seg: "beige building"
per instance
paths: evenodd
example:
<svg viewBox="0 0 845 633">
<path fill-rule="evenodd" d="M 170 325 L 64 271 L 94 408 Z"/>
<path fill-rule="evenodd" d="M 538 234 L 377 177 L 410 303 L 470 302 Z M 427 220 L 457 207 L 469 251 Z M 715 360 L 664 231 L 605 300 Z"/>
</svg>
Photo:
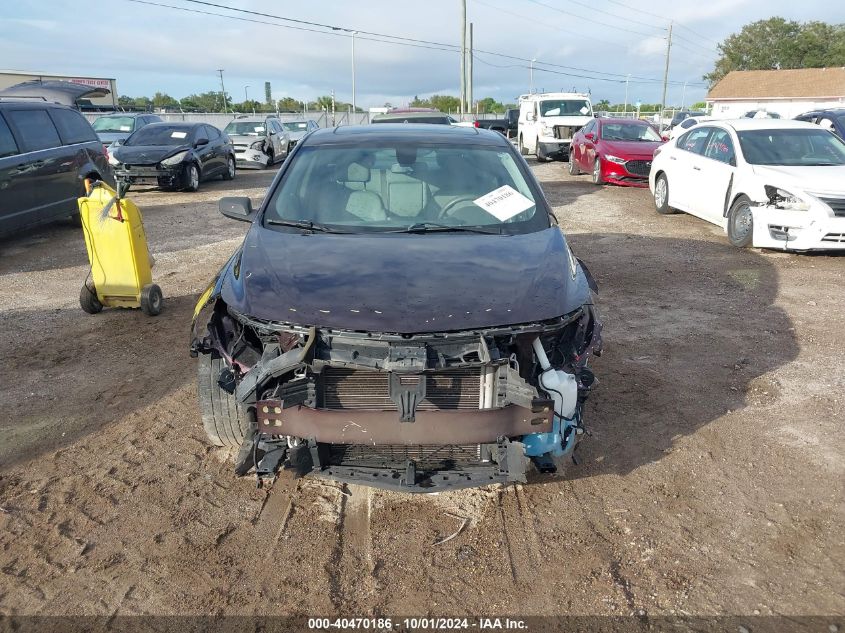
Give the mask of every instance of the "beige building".
<svg viewBox="0 0 845 633">
<path fill-rule="evenodd" d="M 779 114 L 782 118 L 792 118 L 801 113 L 815 109 L 845 107 L 845 67 L 778 70 L 731 71 L 709 91 L 706 100 L 712 111 L 713 116 L 720 118 L 737 118 L 752 110 L 765 110 Z"/>
<path fill-rule="evenodd" d="M 99 106 L 116 108 L 118 95 L 116 85 L 116 80 L 112 78 L 87 77 L 79 75 L 67 75 L 11 70 L 0 70 L 0 90 L 4 89 L 23 82 L 35 80 L 50 81 L 66 81 L 110 90 L 110 94 L 103 97 L 90 98 L 91 104 Z"/>
</svg>

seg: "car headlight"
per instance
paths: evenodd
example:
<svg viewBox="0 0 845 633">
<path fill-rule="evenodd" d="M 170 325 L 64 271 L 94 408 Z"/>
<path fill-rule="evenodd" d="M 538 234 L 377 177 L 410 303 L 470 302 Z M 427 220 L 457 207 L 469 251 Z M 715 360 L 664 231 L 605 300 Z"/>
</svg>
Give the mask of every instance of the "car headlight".
<svg viewBox="0 0 845 633">
<path fill-rule="evenodd" d="M 552 136 L 553 134 L 553 128 L 546 123 L 544 122 L 542 123 L 541 124 L 541 131 L 542 135 L 547 136 Z"/>
<path fill-rule="evenodd" d="M 567 247 L 570 269 L 571 279 L 575 280 L 577 276 L 578 264 L 577 259 L 574 254 L 571 250 L 571 248 Z"/>
<path fill-rule="evenodd" d="M 627 162 L 627 160 L 622 158 L 611 155 L 608 154 L 603 157 L 608 161 L 618 164 L 623 165 Z"/>
<path fill-rule="evenodd" d="M 251 149 L 256 150 L 263 151 L 264 142 L 263 140 L 259 140 L 251 143 L 250 146 Z"/>
<path fill-rule="evenodd" d="M 161 161 L 161 165 L 169 167 L 175 166 L 182 162 L 189 152 L 187 150 L 178 153 L 172 156 Z"/>
<path fill-rule="evenodd" d="M 120 162 L 111 151 L 108 151 L 108 161 L 110 165 L 115 166 L 119 165 L 121 163 Z"/>
<path fill-rule="evenodd" d="M 770 204 L 778 209 L 805 211 L 810 207 L 809 203 L 797 196 L 785 190 L 775 186 L 767 185 L 764 188 Z"/>
</svg>

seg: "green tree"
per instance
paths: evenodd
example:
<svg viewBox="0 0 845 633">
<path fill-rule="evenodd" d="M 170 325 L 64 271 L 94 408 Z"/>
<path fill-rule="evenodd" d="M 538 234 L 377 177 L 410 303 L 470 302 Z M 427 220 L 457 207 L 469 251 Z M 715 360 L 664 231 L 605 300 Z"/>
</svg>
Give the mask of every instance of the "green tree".
<svg viewBox="0 0 845 633">
<path fill-rule="evenodd" d="M 149 109 L 152 105 L 152 100 L 145 96 L 141 97 L 137 97 L 133 99 L 133 105 L 138 108 Z"/>
<path fill-rule="evenodd" d="M 179 102 L 175 99 L 169 95 L 157 91 L 152 99 L 152 105 L 155 107 L 178 106 Z"/>
<path fill-rule="evenodd" d="M 611 107 L 610 103 L 607 99 L 603 99 L 593 104 L 594 110 L 601 111 L 609 111 Z"/>
<path fill-rule="evenodd" d="M 134 105 L 134 98 L 124 95 L 120 95 L 118 98 L 118 105 L 124 107 L 130 107 Z"/>
<path fill-rule="evenodd" d="M 299 112 L 303 110 L 305 103 L 297 100 L 292 97 L 285 97 L 277 101 L 277 107 L 279 111 L 290 112 Z"/>
<path fill-rule="evenodd" d="M 732 34 L 719 45 L 720 56 L 711 72 L 703 76 L 712 86 L 732 70 L 790 69 L 841 66 L 845 65 L 845 24 L 829 24 L 822 22 L 801 23 L 779 17 L 774 17 L 745 25 L 739 33 Z"/>
<path fill-rule="evenodd" d="M 180 103 L 184 109 L 187 109 L 206 112 L 220 112 L 223 108 L 221 97 L 221 93 L 217 91 L 211 91 L 199 94 L 192 94 L 180 100 Z M 231 107 L 231 99 L 227 94 L 227 107 Z"/>
<path fill-rule="evenodd" d="M 484 97 L 486 98 L 480 99 L 476 102 L 476 106 L 479 113 L 503 113 L 505 109 L 505 106 L 491 97 Z"/>
</svg>

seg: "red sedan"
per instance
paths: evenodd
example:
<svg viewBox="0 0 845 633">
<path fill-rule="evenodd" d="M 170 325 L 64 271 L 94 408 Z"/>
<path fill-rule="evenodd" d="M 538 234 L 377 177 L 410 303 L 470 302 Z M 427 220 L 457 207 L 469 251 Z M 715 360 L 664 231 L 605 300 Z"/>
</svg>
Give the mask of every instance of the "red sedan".
<svg viewBox="0 0 845 633">
<path fill-rule="evenodd" d="M 575 134 L 570 147 L 569 170 L 570 175 L 577 175 L 583 172 L 591 173 L 593 182 L 598 185 L 608 183 L 639 187 L 648 187 L 648 179 L 654 152 L 664 141 L 654 127 L 645 121 L 622 118 L 598 118 L 591 121 Z"/>
</svg>

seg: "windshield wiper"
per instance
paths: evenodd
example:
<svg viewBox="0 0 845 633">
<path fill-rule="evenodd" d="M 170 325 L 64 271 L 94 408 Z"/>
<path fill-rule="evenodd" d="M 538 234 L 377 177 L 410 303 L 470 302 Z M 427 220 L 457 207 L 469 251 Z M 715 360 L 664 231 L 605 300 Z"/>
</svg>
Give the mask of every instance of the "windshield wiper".
<svg viewBox="0 0 845 633">
<path fill-rule="evenodd" d="M 348 233 L 344 231 L 340 231 L 309 221 L 280 220 L 276 219 L 265 219 L 266 224 L 276 226 L 284 226 L 303 229 L 315 232 L 336 233 Z"/>
<path fill-rule="evenodd" d="M 419 222 L 402 229 L 387 231 L 394 233 L 415 233 L 438 232 L 469 232 L 483 234 L 502 234 L 501 228 L 495 230 L 485 229 L 479 227 L 456 225 L 450 225 L 432 222 Z"/>
</svg>

